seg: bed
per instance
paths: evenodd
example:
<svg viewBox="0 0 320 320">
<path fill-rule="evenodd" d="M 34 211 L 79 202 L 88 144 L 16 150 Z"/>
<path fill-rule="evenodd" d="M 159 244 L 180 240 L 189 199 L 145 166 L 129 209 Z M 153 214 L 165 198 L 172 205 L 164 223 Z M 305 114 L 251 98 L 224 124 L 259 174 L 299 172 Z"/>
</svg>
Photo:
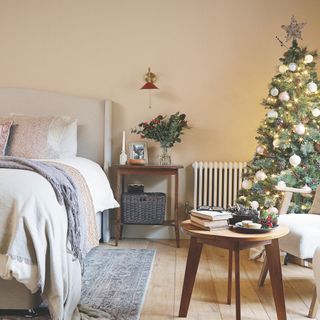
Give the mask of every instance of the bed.
<svg viewBox="0 0 320 320">
<path fill-rule="evenodd" d="M 62 94 L 30 89 L 10 88 L 0 88 L 0 117 L 5 117 L 11 114 L 21 115 L 54 116 L 67 115 L 78 120 L 77 130 L 78 146 L 77 158 L 63 159 L 50 159 L 55 165 L 73 168 L 80 173 L 86 182 L 88 191 L 92 197 L 92 203 L 96 214 L 95 219 L 97 226 L 97 237 L 104 241 L 108 241 L 110 236 L 109 229 L 109 216 L 108 209 L 115 207 L 117 204 L 114 200 L 111 190 L 103 191 L 103 185 L 110 186 L 101 168 L 107 171 L 111 161 L 111 111 L 112 105 L 109 100 L 100 100 L 83 98 Z M 5 280 L 0 278 L 0 309 L 30 309 L 38 306 L 41 301 L 39 292 L 31 294 L 25 285 L 15 280 Z M 79 274 L 80 266 L 76 265 L 66 272 L 72 274 Z M 34 177 L 35 173 L 20 171 L 25 175 L 24 179 L 28 181 L 30 174 L 34 180 L 42 178 Z M 70 277 L 71 283 L 79 283 L 79 279 Z M 6 172 L 1 178 L 6 178 L 7 171 L 0 171 L 0 175 Z"/>
</svg>

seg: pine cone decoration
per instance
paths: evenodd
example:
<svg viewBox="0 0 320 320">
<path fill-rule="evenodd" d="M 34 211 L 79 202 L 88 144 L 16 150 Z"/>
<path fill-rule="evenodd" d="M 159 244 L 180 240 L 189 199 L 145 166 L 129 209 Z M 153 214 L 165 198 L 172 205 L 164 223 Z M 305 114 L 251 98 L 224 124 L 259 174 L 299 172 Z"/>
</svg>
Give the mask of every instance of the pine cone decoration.
<svg viewBox="0 0 320 320">
<path fill-rule="evenodd" d="M 283 124 L 283 119 L 281 118 L 277 118 L 275 122 L 277 124 L 275 125 L 282 126 Z"/>
<path fill-rule="evenodd" d="M 316 143 L 315 146 L 316 151 L 320 153 L 320 143 Z"/>
</svg>

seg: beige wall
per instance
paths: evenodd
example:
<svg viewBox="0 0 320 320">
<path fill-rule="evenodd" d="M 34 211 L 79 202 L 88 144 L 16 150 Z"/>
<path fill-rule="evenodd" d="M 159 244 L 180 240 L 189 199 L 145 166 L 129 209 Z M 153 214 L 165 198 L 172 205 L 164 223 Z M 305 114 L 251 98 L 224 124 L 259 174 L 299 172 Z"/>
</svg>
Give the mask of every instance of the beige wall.
<svg viewBox="0 0 320 320">
<path fill-rule="evenodd" d="M 192 173 L 189 165 L 196 159 L 209 160 L 249 160 L 255 149 L 255 131 L 265 112 L 259 103 L 267 93 L 267 86 L 276 69 L 278 59 L 284 50 L 275 39 L 275 34 L 284 39 L 284 32 L 279 26 L 288 23 L 292 14 L 299 20 L 307 22 L 303 35 L 304 42 L 311 49 L 320 48 L 320 1 L 313 0 L 137 0 L 0 0 L 0 86 L 30 87 L 100 98 L 108 97 L 115 102 L 113 135 L 114 149 L 114 161 L 118 160 L 122 129 L 128 132 L 140 121 L 149 119 L 160 113 L 169 114 L 177 111 L 186 112 L 193 128 L 183 138 L 183 143 L 174 147 L 173 160 L 187 167 L 187 175 L 183 172 L 180 190 L 182 204 L 187 198 L 192 201 Z M 148 109 L 148 93 L 140 90 L 143 76 L 149 65 L 159 78 L 157 84 L 161 90 L 153 93 L 153 109 Z M 150 159 L 156 159 L 157 145 L 150 142 Z M 130 140 L 136 140 L 136 136 L 129 136 Z"/>
</svg>

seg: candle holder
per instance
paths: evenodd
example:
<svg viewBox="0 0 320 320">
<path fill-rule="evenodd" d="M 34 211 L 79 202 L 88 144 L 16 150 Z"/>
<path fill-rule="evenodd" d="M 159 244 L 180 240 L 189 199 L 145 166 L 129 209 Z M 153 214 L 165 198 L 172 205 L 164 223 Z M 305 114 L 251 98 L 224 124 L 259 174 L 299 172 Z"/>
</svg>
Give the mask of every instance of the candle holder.
<svg viewBox="0 0 320 320">
<path fill-rule="evenodd" d="M 125 152 L 125 131 L 123 131 L 122 140 L 122 150 L 120 154 L 120 165 L 125 165 L 127 162 L 128 158 L 126 153 Z"/>
</svg>

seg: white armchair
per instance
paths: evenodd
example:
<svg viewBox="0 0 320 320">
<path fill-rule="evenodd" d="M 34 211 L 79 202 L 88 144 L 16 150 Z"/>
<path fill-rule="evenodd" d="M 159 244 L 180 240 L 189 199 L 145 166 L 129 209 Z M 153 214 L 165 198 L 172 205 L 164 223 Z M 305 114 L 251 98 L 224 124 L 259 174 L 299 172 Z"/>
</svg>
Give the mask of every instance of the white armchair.
<svg viewBox="0 0 320 320">
<path fill-rule="evenodd" d="M 284 187 L 275 187 L 279 191 L 284 192 L 283 200 L 279 212 L 279 224 L 284 224 L 288 226 L 290 230 L 289 234 L 279 240 L 279 246 L 281 250 L 301 259 L 312 259 L 317 247 L 320 246 L 320 185 L 316 191 L 312 207 L 308 214 L 286 214 L 294 191 L 303 194 L 309 193 L 311 192 L 304 189 L 300 189 Z M 317 295 L 315 290 L 308 316 L 311 318 L 315 317 L 317 310 Z M 263 286 L 268 270 L 267 260 L 265 259 L 261 272 L 259 281 L 259 285 Z"/>
</svg>

